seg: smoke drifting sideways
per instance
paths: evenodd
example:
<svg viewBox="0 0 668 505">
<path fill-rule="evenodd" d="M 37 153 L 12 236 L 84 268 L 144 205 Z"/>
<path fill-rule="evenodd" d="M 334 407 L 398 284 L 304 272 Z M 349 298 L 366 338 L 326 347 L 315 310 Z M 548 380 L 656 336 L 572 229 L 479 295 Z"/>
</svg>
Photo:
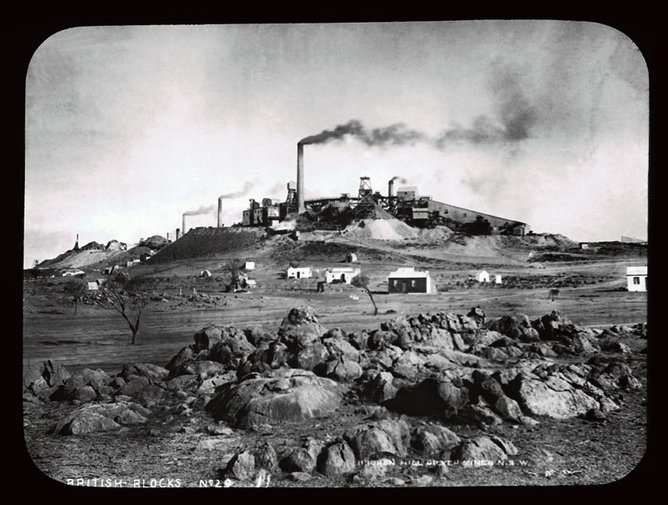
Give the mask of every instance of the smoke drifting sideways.
<svg viewBox="0 0 668 505">
<path fill-rule="evenodd" d="M 220 195 L 217 199 L 227 199 L 241 197 L 250 192 L 254 185 L 253 183 L 247 182 L 242 189 L 236 192 Z M 207 206 L 201 206 L 194 210 L 187 211 L 182 214 L 185 216 L 191 216 L 208 214 L 212 213 L 216 211 L 216 205 L 209 205 Z"/>
<path fill-rule="evenodd" d="M 254 186 L 254 184 L 250 182 L 246 182 L 243 188 L 239 191 L 231 193 L 225 194 L 219 196 L 218 199 L 227 199 L 241 197 L 251 191 L 251 190 Z"/>
<path fill-rule="evenodd" d="M 386 127 L 367 130 L 359 120 L 353 119 L 330 130 L 325 130 L 318 134 L 303 138 L 298 144 L 320 144 L 340 140 L 347 136 L 354 138 L 370 146 L 378 146 L 382 147 L 412 145 L 419 143 L 424 143 L 443 151 L 452 143 L 490 144 L 512 144 L 531 138 L 533 129 L 539 118 L 538 110 L 524 92 L 521 70 L 499 65 L 490 77 L 488 87 L 494 98 L 493 112 L 494 120 L 487 115 L 476 116 L 468 128 L 455 123 L 434 136 L 409 128 L 403 123 L 397 123 Z"/>
<path fill-rule="evenodd" d="M 370 146 L 404 145 L 427 141 L 428 139 L 423 133 L 407 128 L 405 124 L 399 123 L 383 128 L 376 128 L 368 131 L 359 120 L 354 119 L 343 125 L 339 125 L 332 130 L 325 130 L 318 134 L 306 137 L 297 143 L 303 145 L 327 143 L 336 140 L 341 140 L 346 136 L 351 136 Z"/>
<path fill-rule="evenodd" d="M 202 206 L 195 210 L 187 211 L 183 213 L 183 216 L 190 216 L 208 214 L 213 212 L 216 208 L 213 204 L 208 206 Z"/>
</svg>

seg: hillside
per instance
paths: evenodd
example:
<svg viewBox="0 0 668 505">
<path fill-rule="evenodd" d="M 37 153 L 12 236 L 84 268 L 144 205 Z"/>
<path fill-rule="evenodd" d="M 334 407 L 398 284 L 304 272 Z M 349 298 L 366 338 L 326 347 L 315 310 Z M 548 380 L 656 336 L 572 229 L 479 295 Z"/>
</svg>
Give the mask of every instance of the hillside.
<svg viewBox="0 0 668 505">
<path fill-rule="evenodd" d="M 252 228 L 215 228 L 196 228 L 191 230 L 178 240 L 168 245 L 150 259 L 147 263 L 152 264 L 182 259 L 211 256 L 245 248 L 254 245 L 264 238 L 265 234 L 263 230 Z"/>
</svg>

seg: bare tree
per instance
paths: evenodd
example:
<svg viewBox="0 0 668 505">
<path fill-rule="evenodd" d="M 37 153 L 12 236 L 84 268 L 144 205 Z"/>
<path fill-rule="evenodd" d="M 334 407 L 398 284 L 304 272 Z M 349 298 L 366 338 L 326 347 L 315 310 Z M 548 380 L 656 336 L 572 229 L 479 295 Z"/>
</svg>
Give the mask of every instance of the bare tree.
<svg viewBox="0 0 668 505">
<path fill-rule="evenodd" d="M 378 309 L 373 297 L 371 291 L 368 286 L 369 286 L 369 276 L 361 274 L 353 278 L 351 284 L 356 287 L 363 289 L 367 294 L 369 296 L 370 300 L 374 307 L 374 316 L 376 316 L 378 312 Z"/>
<path fill-rule="evenodd" d="M 116 280 L 111 280 L 105 283 L 101 289 L 103 296 L 103 303 L 107 306 L 114 309 L 121 315 L 128 325 L 132 333 L 131 344 L 136 344 L 136 336 L 139 329 L 142 314 L 147 302 L 147 297 L 145 293 L 137 289 L 136 283 L 133 283 L 130 279 L 117 276 Z"/>
<path fill-rule="evenodd" d="M 78 304 L 81 299 L 85 294 L 87 290 L 87 282 L 80 278 L 75 278 L 68 280 L 64 287 L 65 292 L 72 296 L 74 304 L 74 313 L 76 316 L 78 308 Z"/>
</svg>

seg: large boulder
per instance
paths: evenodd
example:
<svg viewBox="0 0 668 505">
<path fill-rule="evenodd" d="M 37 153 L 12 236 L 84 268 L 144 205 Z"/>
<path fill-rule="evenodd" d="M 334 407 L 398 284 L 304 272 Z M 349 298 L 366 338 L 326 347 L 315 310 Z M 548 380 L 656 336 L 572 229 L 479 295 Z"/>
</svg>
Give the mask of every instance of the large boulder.
<svg viewBox="0 0 668 505">
<path fill-rule="evenodd" d="M 411 447 L 419 453 L 427 455 L 438 456 L 443 452 L 448 451 L 460 444 L 461 440 L 457 435 L 446 427 L 431 423 L 426 423 L 417 425 L 413 430 L 411 436 Z"/>
<path fill-rule="evenodd" d="M 350 446 L 343 440 L 336 440 L 325 447 L 321 452 L 317 460 L 317 470 L 326 476 L 331 477 L 336 477 L 354 472 L 356 468 L 356 461 L 354 453 Z"/>
<path fill-rule="evenodd" d="M 328 331 L 321 337 L 321 341 L 328 353 L 329 359 L 337 359 L 344 358 L 351 361 L 359 362 L 359 351 L 350 343 L 345 335 L 340 329 L 336 328 Z"/>
<path fill-rule="evenodd" d="M 513 391 L 510 396 L 518 401 L 521 407 L 531 415 L 538 416 L 545 416 L 557 419 L 566 419 L 583 415 L 590 409 L 599 407 L 599 402 L 579 388 L 575 388 L 565 380 L 555 375 L 549 375 L 544 380 L 532 374 L 520 373 L 510 386 Z"/>
<path fill-rule="evenodd" d="M 498 319 L 491 321 L 486 324 L 487 329 L 495 331 L 514 339 L 518 339 L 523 342 L 532 342 L 540 340 L 539 332 L 534 328 L 526 315 L 519 314 L 517 315 L 505 315 Z"/>
<path fill-rule="evenodd" d="M 169 372 L 166 368 L 150 363 L 137 363 L 124 365 L 118 376 L 122 377 L 127 380 L 131 379 L 133 377 L 145 377 L 152 381 L 159 381 L 168 379 Z"/>
<path fill-rule="evenodd" d="M 238 368 L 238 376 L 242 377 L 247 374 L 253 372 L 261 373 L 270 370 L 288 366 L 289 355 L 287 353 L 287 346 L 279 341 L 273 341 L 266 340 L 259 342 L 254 352 L 247 356 L 246 360 L 241 363 Z"/>
<path fill-rule="evenodd" d="M 328 361 L 317 366 L 314 370 L 317 374 L 329 378 L 338 382 L 350 382 L 362 376 L 363 371 L 361 366 L 357 362 L 343 358 L 333 359 Z"/>
<path fill-rule="evenodd" d="M 118 429 L 123 425 L 139 424 L 146 422 L 149 410 L 133 402 L 118 401 L 113 403 L 101 404 L 89 404 L 76 409 L 55 424 L 54 433 L 65 435 L 81 435 L 94 432 Z"/>
<path fill-rule="evenodd" d="M 469 402 L 469 390 L 458 380 L 427 378 L 418 384 L 405 386 L 398 391 L 394 398 L 384 402 L 384 406 L 391 410 L 413 416 L 435 416 L 447 419 L 453 416 Z"/>
<path fill-rule="evenodd" d="M 251 375 L 237 383 L 228 383 L 220 387 L 220 392 L 207 404 L 207 408 L 216 420 L 224 420 L 234 427 L 248 428 L 266 423 L 280 423 L 286 421 L 298 421 L 330 413 L 338 408 L 342 399 L 342 391 L 335 381 L 316 376 L 313 372 L 295 369 L 282 369 L 273 371 L 270 377 L 255 377 Z"/>
<path fill-rule="evenodd" d="M 370 459 L 390 455 L 401 457 L 405 456 L 410 443 L 410 434 L 409 427 L 405 421 L 401 420 L 382 419 L 381 420 L 357 426 L 345 432 L 343 437 L 353 450 L 357 459 Z"/>
<path fill-rule="evenodd" d="M 319 323 L 315 310 L 311 307 L 305 306 L 291 309 L 288 314 L 283 320 L 278 331 L 278 335 L 280 339 L 288 348 L 291 353 L 297 353 L 302 349 L 319 341 L 321 336 L 326 332 L 325 328 Z"/>
<path fill-rule="evenodd" d="M 305 447 L 300 447 L 293 450 L 279 462 L 280 468 L 285 472 L 291 473 L 294 472 L 301 472 L 310 473 L 316 468 L 316 459 Z"/>
<path fill-rule="evenodd" d="M 24 392 L 34 395 L 43 400 L 48 400 L 49 398 L 71 375 L 66 368 L 51 360 L 47 360 L 37 363 L 31 363 L 25 366 L 23 370 L 23 382 Z"/>
<path fill-rule="evenodd" d="M 214 325 L 210 325 L 203 328 L 194 335 L 194 351 L 197 352 L 210 349 L 215 343 L 220 341 L 223 330 L 221 327 Z"/>
<path fill-rule="evenodd" d="M 247 449 L 236 454 L 231 458 L 226 467 L 224 473 L 229 476 L 238 480 L 243 481 L 251 480 L 255 474 L 256 467 L 255 466 L 255 458 L 252 452 Z"/>
<path fill-rule="evenodd" d="M 199 350 L 195 352 L 195 345 L 191 345 L 183 348 L 175 355 L 171 359 L 164 367 L 169 371 L 169 377 L 171 378 L 188 373 L 183 370 L 192 361 L 196 360 L 200 352 Z"/>
<path fill-rule="evenodd" d="M 237 368 L 242 361 L 250 354 L 255 351 L 255 347 L 248 341 L 243 331 L 231 327 L 221 329 L 221 335 L 219 340 L 210 346 L 208 358 L 210 360 L 216 361 L 224 365 L 228 370 Z"/>
<path fill-rule="evenodd" d="M 378 403 L 382 403 L 395 397 L 397 390 L 393 383 L 394 378 L 391 372 L 377 372 L 372 378 L 365 383 L 363 387 L 363 393 L 365 397 L 374 402 Z"/>
<path fill-rule="evenodd" d="M 318 341 L 315 341 L 302 347 L 298 346 L 288 357 L 288 364 L 293 368 L 297 368 L 307 370 L 313 370 L 320 364 L 326 361 L 329 357 L 329 353 L 323 344 Z"/>
<path fill-rule="evenodd" d="M 258 468 L 262 468 L 272 472 L 278 467 L 278 459 L 276 451 L 273 446 L 268 442 L 263 442 L 254 451 L 255 466 Z"/>
<path fill-rule="evenodd" d="M 513 456 L 518 454 L 516 447 L 510 442 L 495 436 L 481 436 L 462 442 L 459 446 L 454 449 L 451 455 L 452 459 L 456 461 L 460 461 L 464 464 L 472 465 L 476 464 L 494 464 L 496 461 L 508 459 L 508 456 Z"/>
</svg>

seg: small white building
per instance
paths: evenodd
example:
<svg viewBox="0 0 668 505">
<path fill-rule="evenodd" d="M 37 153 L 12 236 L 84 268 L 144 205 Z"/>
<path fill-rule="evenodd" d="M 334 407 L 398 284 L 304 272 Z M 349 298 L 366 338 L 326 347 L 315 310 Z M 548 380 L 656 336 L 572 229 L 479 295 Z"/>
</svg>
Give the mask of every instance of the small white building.
<svg viewBox="0 0 668 505">
<path fill-rule="evenodd" d="M 494 283 L 497 284 L 502 284 L 502 275 L 500 274 L 495 274 L 494 277 Z"/>
<path fill-rule="evenodd" d="M 636 266 L 634 267 L 627 267 L 627 271 L 626 275 L 627 281 L 627 290 L 635 292 L 645 292 L 646 290 L 647 277 L 648 273 L 647 270 L 647 266 Z"/>
<path fill-rule="evenodd" d="M 348 253 L 346 256 L 346 262 L 350 263 L 359 261 L 358 260 L 357 255 L 354 253 Z"/>
<path fill-rule="evenodd" d="M 247 261 L 246 263 L 245 261 L 244 268 L 246 270 L 254 270 L 255 268 L 255 262 L 253 262 Z"/>
<path fill-rule="evenodd" d="M 490 277 L 488 272 L 484 270 L 479 270 L 481 271 L 476 272 L 475 277 L 476 281 L 480 283 L 487 283 L 490 281 Z"/>
<path fill-rule="evenodd" d="M 287 270 L 287 278 L 291 279 L 312 278 L 312 272 L 311 267 L 294 267 L 290 266 Z"/>
<path fill-rule="evenodd" d="M 67 271 L 62 274 L 63 277 L 72 276 L 78 276 L 85 275 L 85 272 L 81 270 L 75 270 L 73 271 Z"/>
<path fill-rule="evenodd" d="M 90 291 L 98 291 L 99 289 L 99 285 L 97 281 L 88 281 L 87 284 L 87 289 Z"/>
<path fill-rule="evenodd" d="M 343 283 L 350 284 L 354 278 L 360 275 L 360 268 L 340 267 L 336 267 L 329 269 L 325 272 L 325 279 L 327 284 L 334 283 Z"/>
<path fill-rule="evenodd" d="M 412 267 L 401 267 L 388 275 L 388 293 L 434 293 L 435 290 L 428 271 L 417 271 Z"/>
</svg>

